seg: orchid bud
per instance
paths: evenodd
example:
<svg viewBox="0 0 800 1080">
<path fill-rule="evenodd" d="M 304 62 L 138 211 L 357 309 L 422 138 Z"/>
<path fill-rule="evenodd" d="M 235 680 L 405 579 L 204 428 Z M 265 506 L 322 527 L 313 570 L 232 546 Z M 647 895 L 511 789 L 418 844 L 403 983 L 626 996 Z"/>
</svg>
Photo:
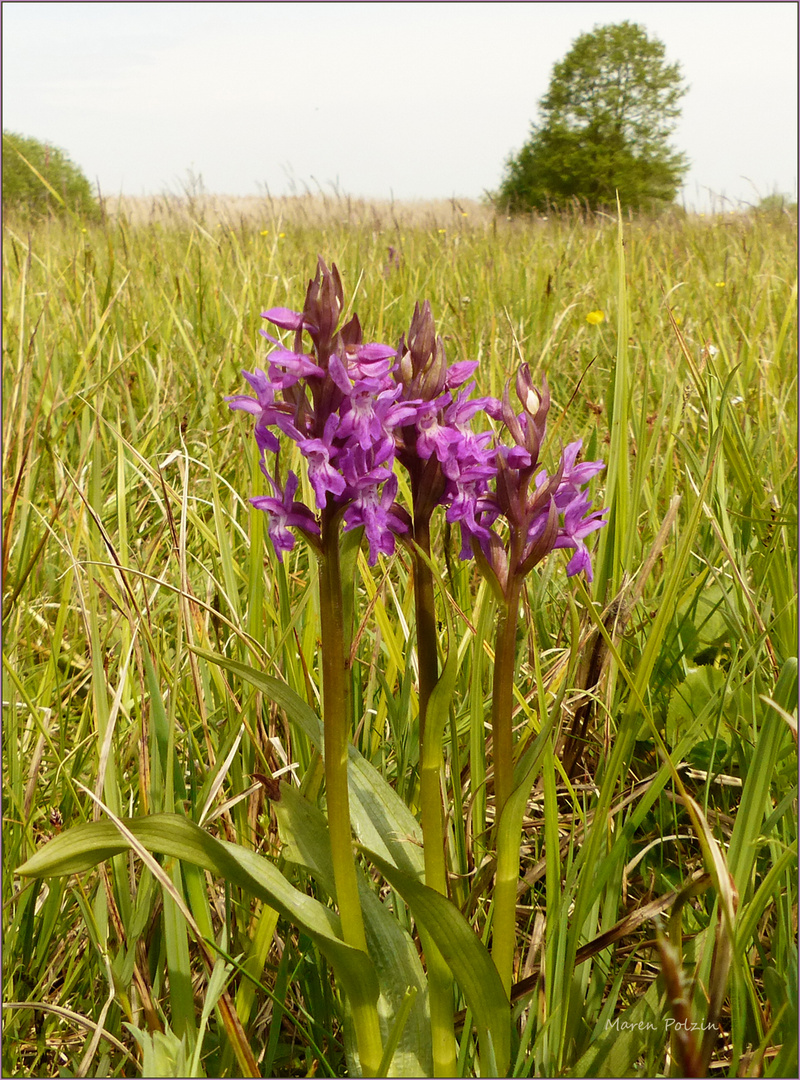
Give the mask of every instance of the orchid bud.
<svg viewBox="0 0 800 1080">
<path fill-rule="evenodd" d="M 320 258 L 318 272 L 321 277 L 320 289 L 317 304 L 318 310 L 316 323 L 319 328 L 321 341 L 329 342 L 335 332 L 343 307 L 343 290 L 338 270 L 334 264 L 329 272 L 324 262 Z"/>
<path fill-rule="evenodd" d="M 542 402 L 542 396 L 533 385 L 529 369 L 527 365 L 523 365 L 518 372 L 516 378 L 516 384 L 517 394 L 527 414 L 534 418 Z"/>
<path fill-rule="evenodd" d="M 531 456 L 532 468 L 536 466 L 540 447 L 545 435 L 547 415 L 550 407 L 550 397 L 546 380 L 543 376 L 541 391 L 534 387 L 528 364 L 523 364 L 516 375 L 516 387 L 517 395 L 525 413 L 519 418 L 524 429 L 524 444 Z"/>
<path fill-rule="evenodd" d="M 406 347 L 405 336 L 401 335 L 400 341 L 398 347 L 397 354 L 399 358 L 399 381 L 405 385 L 410 385 L 413 379 L 413 361 L 411 353 Z"/>
<path fill-rule="evenodd" d="M 526 445 L 525 440 L 525 433 L 519 420 L 514 412 L 511 404 L 509 391 L 510 381 L 507 381 L 504 389 L 502 403 L 502 414 L 503 420 L 509 432 L 516 443 L 520 446 Z"/>
<path fill-rule="evenodd" d="M 342 328 L 338 334 L 345 349 L 362 344 L 363 337 L 361 325 L 357 314 L 354 314 Z"/>
<path fill-rule="evenodd" d="M 425 400 L 432 400 L 439 396 L 444 390 L 447 371 L 446 357 L 443 343 L 441 338 L 437 337 L 434 345 L 432 358 L 419 380 L 419 388 L 420 396 Z"/>
<path fill-rule="evenodd" d="M 416 303 L 408 334 L 408 349 L 411 355 L 415 374 L 420 374 L 426 367 L 435 347 L 436 342 L 435 331 L 435 325 L 430 304 L 426 299 L 421 308 L 418 302 Z"/>
</svg>

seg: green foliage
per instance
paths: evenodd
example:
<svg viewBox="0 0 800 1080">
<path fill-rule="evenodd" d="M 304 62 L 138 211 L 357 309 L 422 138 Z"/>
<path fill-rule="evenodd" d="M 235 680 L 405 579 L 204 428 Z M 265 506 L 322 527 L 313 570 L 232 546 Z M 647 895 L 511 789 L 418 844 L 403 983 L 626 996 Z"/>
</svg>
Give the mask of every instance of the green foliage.
<svg viewBox="0 0 800 1080">
<path fill-rule="evenodd" d="M 130 1024 L 129 1028 L 142 1050 L 142 1075 L 155 1078 L 162 1078 L 197 1075 L 190 1071 L 190 1064 L 185 1037 L 179 1040 L 173 1031 L 169 1029 L 165 1032 L 156 1031 L 151 1034 Z"/>
<path fill-rule="evenodd" d="M 710 1074 L 797 1075 L 797 959 L 796 556 L 796 232 L 787 214 L 635 219 L 623 225 L 627 296 L 618 275 L 618 229 L 567 214 L 539 222 L 482 219 L 474 207 L 416 221 L 339 204 L 325 219 L 264 202 L 254 218 L 164 216 L 158 207 L 83 227 L 73 220 L 5 221 L 3 834 L 4 1076 L 133 1075 L 189 1068 L 201 1076 L 242 1076 L 227 999 L 264 1076 L 353 1075 L 350 1017 L 334 973 L 371 971 L 342 942 L 325 865 L 316 566 L 301 543 L 279 565 L 265 545 L 263 517 L 246 500 L 266 487 L 246 428 L 222 400 L 242 389 L 239 370 L 264 365 L 260 311 L 301 297 L 316 250 L 334 256 L 369 338 L 396 342 L 418 297 L 430 297 L 452 361 L 480 357 L 479 392 L 497 394 L 522 357 L 548 376 L 553 398 L 551 445 L 583 437 L 588 458 L 607 458 L 596 500 L 613 495 L 615 523 L 590 594 L 564 578 L 558 555 L 529 580 L 518 633 L 515 702 L 519 782 L 537 781 L 524 807 L 510 1049 L 485 961 L 492 923 L 492 757 L 487 741 L 495 611 L 439 519 L 433 543 L 436 566 L 448 566 L 436 599 L 454 670 L 450 708 L 443 700 L 448 900 L 423 891 L 412 586 L 404 551 L 370 569 L 361 553 L 349 563 L 356 631 L 349 799 L 377 961 L 378 996 L 398 1011 L 385 1019 L 388 1052 L 420 1063 L 428 953 L 417 943 L 426 920 L 455 968 L 459 1076 L 492 1075 L 491 1054 L 516 1076 L 664 1075 L 669 1016 L 654 939 L 656 916 L 677 944 L 693 1019 L 704 1022 L 719 979 L 717 933 L 732 954 Z M 719 919 L 719 897 L 674 772 L 701 808 L 740 894 L 732 934 Z M 580 743 L 580 768 L 567 779 L 553 731 L 577 720 L 598 623 L 611 640 Z M 87 789 L 97 793 L 163 855 L 153 866 L 132 855 L 109 820 L 93 824 Z M 256 777 L 281 771 L 292 787 L 284 806 L 267 798 Z M 69 877 L 22 878 L 15 872 L 31 857 L 51 873 L 60 848 Z M 385 980 L 393 964 L 413 991 Z"/>
<path fill-rule="evenodd" d="M 768 215 L 797 214 L 797 201 L 789 195 L 778 192 L 774 192 L 760 199 L 756 208 L 759 213 Z"/>
<path fill-rule="evenodd" d="M 88 219 L 99 218 L 99 208 L 89 182 L 78 166 L 73 163 L 65 152 L 36 139 L 3 131 L 3 161 L 2 178 L 4 215 L 12 211 L 33 217 L 71 212 Z"/>
<path fill-rule="evenodd" d="M 532 126 L 531 137 L 518 153 L 507 159 L 505 176 L 494 200 L 497 206 L 512 213 L 535 209 L 562 208 L 576 202 L 594 209 L 615 207 L 617 192 L 623 206 L 650 210 L 672 202 L 688 165 L 684 156 L 672 151 L 666 142 L 679 112 L 678 101 L 685 92 L 677 64 L 666 64 L 664 44 L 649 37 L 641 26 L 627 22 L 601 27 L 578 37 L 566 57 L 554 66 L 550 87 L 539 104 L 540 122 Z"/>
</svg>

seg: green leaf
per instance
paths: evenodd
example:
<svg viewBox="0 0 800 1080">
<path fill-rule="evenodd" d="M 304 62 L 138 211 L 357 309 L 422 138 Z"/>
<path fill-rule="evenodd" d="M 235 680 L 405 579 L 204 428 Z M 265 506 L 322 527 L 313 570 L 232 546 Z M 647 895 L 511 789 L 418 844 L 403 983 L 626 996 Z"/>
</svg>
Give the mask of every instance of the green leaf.
<svg viewBox="0 0 800 1080">
<path fill-rule="evenodd" d="M 352 824 L 358 841 L 392 864 L 419 879 L 424 875 L 421 828 L 415 817 L 394 790 L 354 747 L 350 745 L 348 769 Z M 195 653 L 210 662 L 218 665 L 255 687 L 284 710 L 291 723 L 298 725 L 318 750 L 323 751 L 323 725 L 315 712 L 286 684 L 256 669 L 205 650 L 193 649 Z"/>
<path fill-rule="evenodd" d="M 139 1044 L 143 1054 L 142 1065 L 142 1076 L 162 1078 L 199 1075 L 191 1070 L 185 1036 L 179 1039 L 175 1032 L 168 1028 L 166 1032 L 155 1031 L 151 1033 L 126 1022 L 126 1026 Z"/>
<path fill-rule="evenodd" d="M 364 852 L 407 903 L 414 917 L 433 939 L 464 995 L 477 1025 L 485 1068 L 493 1053 L 498 1071 L 487 1075 L 506 1076 L 510 1064 L 511 1040 L 510 1004 L 495 966 L 486 948 L 451 901 L 408 875 L 364 847 Z"/>
<path fill-rule="evenodd" d="M 730 639 L 730 630 L 723 613 L 725 595 L 720 585 L 714 582 L 709 583 L 705 582 L 683 600 L 677 609 L 675 618 L 680 629 L 685 655 L 691 660 L 708 651 L 717 648 Z"/>
<path fill-rule="evenodd" d="M 726 677 L 724 670 L 709 665 L 704 665 L 697 668 L 690 669 L 684 681 L 672 692 L 668 709 L 665 739 L 668 747 L 674 747 L 691 728 L 699 717 L 704 713 L 707 721 L 703 729 L 707 735 L 713 733 L 714 704 L 725 691 Z M 721 727 L 717 736 L 727 743 L 726 733 Z M 732 697 L 729 692 L 725 698 Z"/>
<path fill-rule="evenodd" d="M 394 1028 L 394 1020 L 405 1010 L 408 1020 L 401 1029 L 395 1031 L 396 1051 L 391 1061 L 391 1070 L 380 1075 L 413 1077 L 430 1075 L 432 1068 L 426 978 L 411 937 L 399 924 L 395 916 L 376 895 L 363 874 L 359 872 L 359 890 L 370 958 L 374 964 L 380 988 L 378 1011 L 385 1046 Z M 286 859 L 306 867 L 331 896 L 335 896 L 333 871 L 327 825 L 324 815 L 293 788 L 282 784 L 280 799 L 272 804 L 276 814 L 281 838 L 285 845 L 282 853 Z M 409 989 L 414 993 L 407 1001 Z"/>
<path fill-rule="evenodd" d="M 200 1061 L 203 1047 L 203 1038 L 209 1020 L 219 999 L 224 991 L 232 970 L 232 965 L 225 962 L 220 955 L 215 962 L 205 993 L 197 1038 L 192 1059 L 190 1077 L 196 1077 L 204 1075 L 201 1069 Z M 227 943 L 223 934 L 223 949 Z"/>
<path fill-rule="evenodd" d="M 186 921 L 175 900 L 166 890 L 162 890 L 164 914 L 164 934 L 167 968 L 169 976 L 171 1015 L 175 1034 L 180 1038 L 186 1037 L 189 1051 L 194 1051 L 197 1034 L 192 986 L 189 931 Z M 168 872 L 178 893 L 182 893 L 181 875 L 178 866 L 172 866 Z"/>
<path fill-rule="evenodd" d="M 297 891 L 267 859 L 237 845 L 216 839 L 187 819 L 177 814 L 161 814 L 145 818 L 123 820 L 126 827 L 148 851 L 169 856 L 197 865 L 234 884 L 271 905 L 285 917 L 306 932 L 329 961 L 352 1002 L 376 1002 L 379 991 L 374 967 L 368 955 L 343 943 L 339 917 L 316 900 Z M 17 872 L 24 876 L 45 877 L 84 872 L 100 862 L 129 849 L 129 844 L 110 822 L 93 822 L 80 825 L 57 836 L 33 855 Z"/>
<path fill-rule="evenodd" d="M 728 866 L 741 900 L 748 899 L 748 886 L 759 847 L 758 840 L 766 811 L 772 808 L 770 791 L 781 744 L 788 735 L 788 728 L 782 717 L 770 706 L 765 704 L 763 718 L 742 792 L 742 796 L 731 836 L 728 854 Z M 791 657 L 783 666 L 773 694 L 773 700 L 782 707 L 791 707 L 790 703 L 796 701 L 797 687 L 797 660 Z"/>
<path fill-rule="evenodd" d="M 396 1055 L 401 1038 L 406 1028 L 410 1014 L 416 1000 L 418 992 L 415 987 L 409 987 L 406 992 L 400 1005 L 395 1014 L 391 1029 L 385 1043 L 385 1048 L 378 1072 L 379 1077 L 392 1075 L 389 1070 Z M 419 1071 L 407 1075 L 420 1076 Z"/>
</svg>

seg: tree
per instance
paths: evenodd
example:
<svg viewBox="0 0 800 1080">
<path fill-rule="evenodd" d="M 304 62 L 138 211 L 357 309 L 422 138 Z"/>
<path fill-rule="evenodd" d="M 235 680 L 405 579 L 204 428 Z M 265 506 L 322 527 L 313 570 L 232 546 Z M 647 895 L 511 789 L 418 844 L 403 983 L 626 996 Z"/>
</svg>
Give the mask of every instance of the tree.
<svg viewBox="0 0 800 1080">
<path fill-rule="evenodd" d="M 624 207 L 652 209 L 673 201 L 689 163 L 684 155 L 671 149 L 667 141 L 680 111 L 678 103 L 686 91 L 678 65 L 666 63 L 664 44 L 649 37 L 641 26 L 628 22 L 600 27 L 577 38 L 565 58 L 555 65 L 548 91 L 539 103 L 540 123 L 532 125 L 530 138 L 518 153 L 507 159 L 503 181 L 492 201 L 507 212 L 565 207 L 577 199 L 594 209 L 615 207 L 617 191 Z"/>
<path fill-rule="evenodd" d="M 766 196 L 761 197 L 755 208 L 756 212 L 765 216 L 778 216 L 797 212 L 797 201 L 791 195 L 782 193 L 778 191 L 775 191 Z"/>
<path fill-rule="evenodd" d="M 3 131 L 2 194 L 3 212 L 12 210 L 33 216 L 71 211 L 83 216 L 96 217 L 100 211 L 87 178 L 63 151 L 36 139 Z M 60 198 L 54 197 L 51 187 Z"/>
</svg>

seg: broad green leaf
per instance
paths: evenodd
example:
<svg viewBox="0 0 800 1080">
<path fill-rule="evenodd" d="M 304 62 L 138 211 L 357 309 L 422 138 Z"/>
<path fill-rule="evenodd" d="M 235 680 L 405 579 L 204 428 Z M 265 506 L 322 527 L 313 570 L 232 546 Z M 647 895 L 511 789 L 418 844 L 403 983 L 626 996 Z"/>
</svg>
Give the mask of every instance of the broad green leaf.
<svg viewBox="0 0 800 1080">
<path fill-rule="evenodd" d="M 164 933 L 167 968 L 169 976 L 171 1015 L 175 1034 L 180 1038 L 186 1037 L 189 1051 L 193 1051 L 196 1042 L 197 1032 L 195 1020 L 190 952 L 190 936 L 186 921 L 175 900 L 166 890 L 162 890 L 164 914 Z M 182 894 L 181 874 L 178 866 L 173 865 L 168 872 L 177 891 Z"/>
<path fill-rule="evenodd" d="M 378 1073 L 381 1077 L 390 1075 L 390 1067 L 395 1057 L 419 991 L 415 987 L 409 986 L 397 1010 L 386 1042 L 383 1056 Z M 409 1075 L 420 1076 L 419 1072 Z"/>
<path fill-rule="evenodd" d="M 378 1009 L 385 1046 L 392 1031 L 395 1018 L 405 1009 L 408 1015 L 406 1025 L 396 1033 L 397 1047 L 388 1076 L 422 1076 L 431 1074 L 430 1026 L 427 1007 L 427 989 L 424 971 L 410 936 L 399 924 L 396 918 L 374 893 L 363 874 L 359 872 L 359 889 L 370 957 L 375 967 L 380 989 Z M 322 813 L 288 785 L 281 785 L 281 798 L 272 804 L 276 814 L 285 858 L 306 867 L 331 896 L 335 896 L 333 872 L 326 820 Z M 406 1001 L 409 989 L 413 991 L 412 1001 Z"/>
<path fill-rule="evenodd" d="M 477 1025 L 485 1068 L 493 1053 L 498 1071 L 487 1074 L 502 1076 L 507 1074 L 510 1062 L 511 1044 L 510 1004 L 493 961 L 484 945 L 455 906 L 448 899 L 403 872 L 364 847 L 364 852 L 407 903 L 414 917 L 434 941 L 462 990 Z"/>
<path fill-rule="evenodd" d="M 672 692 L 668 709 L 665 740 L 668 747 L 675 747 L 681 738 L 694 724 L 696 719 L 704 713 L 706 720 L 703 730 L 708 735 L 713 733 L 716 711 L 715 704 L 721 694 L 725 693 L 726 673 L 710 664 L 691 669 L 681 684 Z M 718 738 L 727 743 L 727 730 L 720 726 Z M 728 692 L 726 700 L 732 696 Z"/>
<path fill-rule="evenodd" d="M 187 819 L 177 814 L 161 814 L 145 818 L 124 820 L 124 824 L 147 850 L 197 865 L 251 893 L 277 909 L 283 916 L 306 932 L 329 961 L 352 1002 L 376 1002 L 379 991 L 375 971 L 368 955 L 343 943 L 339 917 L 316 900 L 297 891 L 269 860 L 237 845 L 216 839 Z M 129 849 L 129 845 L 110 822 L 96 822 L 80 825 L 57 836 L 33 855 L 17 872 L 24 876 L 45 877 L 84 872 L 100 862 Z"/>
<path fill-rule="evenodd" d="M 357 839 L 368 848 L 399 868 L 419 879 L 424 875 L 421 829 L 415 817 L 394 790 L 354 747 L 349 746 L 349 777 L 352 823 Z M 221 667 L 254 686 L 285 711 L 290 721 L 299 726 L 318 750 L 323 751 L 323 725 L 315 712 L 286 684 L 254 668 L 201 649 L 194 649 L 197 655 Z"/>
<path fill-rule="evenodd" d="M 723 613 L 725 595 L 719 584 L 705 582 L 698 590 L 682 601 L 677 608 L 675 619 L 680 629 L 685 655 L 691 660 L 706 650 L 720 646 L 730 639 L 730 630 Z"/>
<path fill-rule="evenodd" d="M 264 970 L 279 916 L 277 911 L 269 905 L 263 905 L 259 915 L 251 939 L 249 950 L 242 966 L 244 971 L 254 979 L 259 979 Z M 235 1001 L 236 1009 L 244 1027 L 246 1027 L 255 1001 L 255 988 L 250 978 L 241 978 Z"/>
</svg>

